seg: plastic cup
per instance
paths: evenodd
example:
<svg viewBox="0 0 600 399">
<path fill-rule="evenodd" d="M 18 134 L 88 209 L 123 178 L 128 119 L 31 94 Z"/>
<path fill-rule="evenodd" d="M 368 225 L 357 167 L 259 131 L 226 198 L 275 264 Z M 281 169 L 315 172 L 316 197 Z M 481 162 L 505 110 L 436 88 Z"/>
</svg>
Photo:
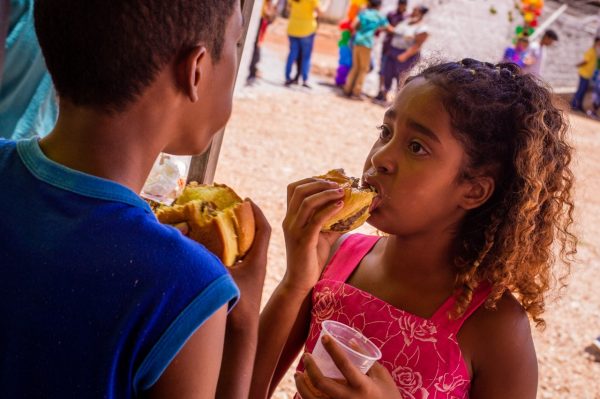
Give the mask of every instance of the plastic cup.
<svg viewBox="0 0 600 399">
<path fill-rule="evenodd" d="M 322 372 L 324 376 L 335 379 L 345 381 L 345 378 L 339 370 L 322 344 L 322 336 L 329 335 L 345 353 L 349 360 L 354 365 L 365 375 L 375 362 L 381 358 L 381 353 L 378 347 L 371 341 L 358 331 L 344 324 L 330 320 L 322 321 L 322 328 L 320 336 L 313 350 L 312 355 L 316 364 Z"/>
</svg>

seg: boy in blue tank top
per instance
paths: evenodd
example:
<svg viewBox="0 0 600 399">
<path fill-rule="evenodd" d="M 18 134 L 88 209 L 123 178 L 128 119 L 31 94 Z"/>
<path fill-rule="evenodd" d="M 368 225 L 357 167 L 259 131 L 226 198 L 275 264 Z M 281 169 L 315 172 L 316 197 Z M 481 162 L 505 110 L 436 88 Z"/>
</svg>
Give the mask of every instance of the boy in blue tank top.
<svg viewBox="0 0 600 399">
<path fill-rule="evenodd" d="M 15 398 L 172 398 L 247 397 L 258 332 L 258 315 L 270 228 L 260 210 L 254 206 L 257 228 L 254 246 L 244 260 L 229 273 L 216 257 L 172 227 L 159 224 L 146 203 L 138 195 L 158 153 L 195 154 L 205 151 L 214 135 L 229 120 L 237 58 L 237 43 L 243 31 L 239 0 L 126 0 L 118 1 L 38 0 L 35 4 L 35 23 L 40 45 L 61 102 L 58 122 L 48 136 L 18 142 L 0 140 L 0 183 L 3 198 L 11 204 L 0 220 L 0 354 L 0 376 L 1 396 Z"/>
</svg>

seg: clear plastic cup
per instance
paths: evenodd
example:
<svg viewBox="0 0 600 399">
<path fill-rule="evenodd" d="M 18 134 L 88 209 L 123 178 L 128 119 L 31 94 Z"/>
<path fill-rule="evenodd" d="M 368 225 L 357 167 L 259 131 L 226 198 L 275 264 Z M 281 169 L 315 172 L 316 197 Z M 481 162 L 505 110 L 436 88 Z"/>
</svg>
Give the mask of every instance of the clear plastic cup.
<svg viewBox="0 0 600 399">
<path fill-rule="evenodd" d="M 358 331 L 344 324 L 330 320 L 322 321 L 322 328 L 320 336 L 313 350 L 312 355 L 317 365 L 325 377 L 346 381 L 344 377 L 339 370 L 322 344 L 321 340 L 324 335 L 329 335 L 345 353 L 353 365 L 354 365 L 365 375 L 375 362 L 381 358 L 381 353 L 378 347 L 371 341 Z"/>
</svg>

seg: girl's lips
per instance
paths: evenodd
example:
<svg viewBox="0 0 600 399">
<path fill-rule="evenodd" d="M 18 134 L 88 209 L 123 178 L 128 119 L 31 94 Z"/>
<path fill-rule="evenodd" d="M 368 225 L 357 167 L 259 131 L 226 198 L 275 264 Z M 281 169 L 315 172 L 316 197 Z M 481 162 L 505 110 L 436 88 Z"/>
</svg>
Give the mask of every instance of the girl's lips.
<svg viewBox="0 0 600 399">
<path fill-rule="evenodd" d="M 372 190 L 377 194 L 374 198 L 369 208 L 369 212 L 371 212 L 377 208 L 381 202 L 382 200 L 382 193 L 380 187 L 369 178 L 369 174 L 363 177 L 363 182 L 362 186 L 366 188 L 370 188 Z"/>
<path fill-rule="evenodd" d="M 369 212 L 372 213 L 379 205 L 381 201 L 382 200 L 380 195 L 377 195 L 373 200 L 369 208 Z"/>
</svg>

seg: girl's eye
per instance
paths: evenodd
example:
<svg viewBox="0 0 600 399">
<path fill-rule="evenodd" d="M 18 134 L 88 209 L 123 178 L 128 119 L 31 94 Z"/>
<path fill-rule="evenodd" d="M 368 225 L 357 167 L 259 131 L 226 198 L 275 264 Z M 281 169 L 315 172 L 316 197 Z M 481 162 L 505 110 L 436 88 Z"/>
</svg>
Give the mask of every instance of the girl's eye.
<svg viewBox="0 0 600 399">
<path fill-rule="evenodd" d="M 383 125 L 379 126 L 376 128 L 380 131 L 379 135 L 379 139 L 383 141 L 388 141 L 391 139 L 392 135 L 391 131 L 390 130 L 387 126 Z"/>
<path fill-rule="evenodd" d="M 419 142 L 415 141 L 410 141 L 409 146 L 410 151 L 416 155 L 427 155 L 428 153 L 426 149 Z"/>
</svg>

